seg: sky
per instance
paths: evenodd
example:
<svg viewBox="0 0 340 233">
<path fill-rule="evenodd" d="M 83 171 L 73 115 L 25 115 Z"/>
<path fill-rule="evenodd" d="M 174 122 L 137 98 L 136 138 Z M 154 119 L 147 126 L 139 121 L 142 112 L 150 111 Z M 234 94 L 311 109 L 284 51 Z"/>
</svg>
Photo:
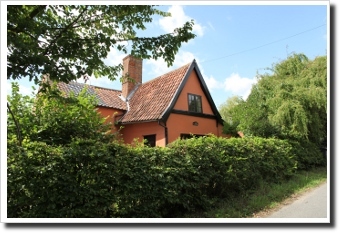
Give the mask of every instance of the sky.
<svg viewBox="0 0 340 233">
<path fill-rule="evenodd" d="M 143 82 L 153 79 L 169 71 L 173 70 L 191 62 L 195 59 L 217 107 L 218 107 L 230 97 L 237 95 L 245 99 L 250 93 L 252 85 L 256 83 L 258 75 L 270 72 L 267 68 L 285 59 L 294 53 L 303 53 L 310 59 L 320 56 L 327 55 L 327 41 L 328 18 L 326 1 L 318 2 L 313 1 L 299 2 L 281 2 L 278 6 L 278 1 L 268 2 L 263 5 L 256 1 L 251 5 L 240 2 L 236 3 L 227 1 L 215 2 L 211 6 L 211 2 L 184 2 L 178 1 L 159 6 L 161 10 L 171 13 L 171 17 L 155 17 L 152 23 L 146 25 L 148 29 L 139 33 L 144 36 L 157 35 L 171 32 L 193 18 L 195 24 L 192 31 L 198 36 L 188 42 L 183 44 L 176 56 L 173 66 L 168 67 L 163 59 L 143 61 Z M 120 81 L 111 81 L 104 77 L 98 79 L 91 77 L 88 84 L 121 90 L 121 85 Z M 105 60 L 106 64 L 115 65 L 119 64 L 126 55 L 113 49 Z M 24 78 L 19 81 L 20 89 L 23 94 L 31 94 L 33 83 Z M 7 92 L 10 92 L 10 84 L 7 80 Z M 80 78 L 77 82 L 84 82 Z"/>
</svg>

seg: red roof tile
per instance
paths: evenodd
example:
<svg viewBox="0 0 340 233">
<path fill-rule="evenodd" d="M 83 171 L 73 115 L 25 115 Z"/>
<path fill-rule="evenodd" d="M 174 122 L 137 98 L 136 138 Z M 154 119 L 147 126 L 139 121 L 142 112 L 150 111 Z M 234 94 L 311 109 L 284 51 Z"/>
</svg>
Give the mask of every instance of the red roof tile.
<svg viewBox="0 0 340 233">
<path fill-rule="evenodd" d="M 147 121 L 153 121 L 161 119 L 164 113 L 170 105 L 173 99 L 191 64 L 190 62 L 189 64 L 170 72 L 156 78 L 140 85 L 131 98 L 128 103 L 129 109 L 123 117 L 120 122 L 125 123 Z"/>
<path fill-rule="evenodd" d="M 98 102 L 98 106 L 100 106 L 125 110 L 127 109 L 126 104 L 119 96 L 121 93 L 121 91 L 105 88 L 93 86 L 81 83 L 74 82 L 70 82 L 67 84 L 63 82 L 60 82 L 56 85 L 58 85 L 59 90 L 63 92 L 68 95 L 72 92 L 75 94 L 79 94 L 83 89 L 86 85 L 87 89 L 88 87 L 87 92 L 90 94 L 96 95 Z"/>
<path fill-rule="evenodd" d="M 71 82 L 67 84 L 62 82 L 58 83 L 58 89 L 67 94 L 71 92 L 78 94 L 86 85 L 90 94 L 96 94 L 98 101 L 98 106 L 127 110 L 124 116 L 120 120 L 123 124 L 126 123 L 153 121 L 160 120 L 171 104 L 176 94 L 192 63 L 189 63 L 181 67 L 140 85 L 135 91 L 127 103 L 120 98 L 122 92 L 117 90 L 93 86 L 81 83 Z"/>
</svg>

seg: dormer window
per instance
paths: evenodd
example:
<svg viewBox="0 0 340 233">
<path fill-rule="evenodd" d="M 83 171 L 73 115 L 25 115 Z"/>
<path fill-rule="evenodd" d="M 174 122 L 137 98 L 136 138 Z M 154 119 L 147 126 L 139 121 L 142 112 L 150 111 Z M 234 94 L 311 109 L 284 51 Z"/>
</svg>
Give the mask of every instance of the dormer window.
<svg viewBox="0 0 340 233">
<path fill-rule="evenodd" d="M 188 104 L 189 112 L 203 113 L 202 112 L 202 101 L 201 96 L 193 94 L 188 94 Z"/>
</svg>

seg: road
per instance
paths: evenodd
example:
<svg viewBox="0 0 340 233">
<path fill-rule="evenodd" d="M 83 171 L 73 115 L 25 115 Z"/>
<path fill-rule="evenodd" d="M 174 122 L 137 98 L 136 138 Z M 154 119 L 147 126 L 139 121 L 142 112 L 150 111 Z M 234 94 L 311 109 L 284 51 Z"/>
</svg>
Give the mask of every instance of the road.
<svg viewBox="0 0 340 233">
<path fill-rule="evenodd" d="M 277 210 L 269 214 L 264 218 L 327 218 L 328 209 L 327 206 L 327 183 L 324 183 L 316 188 L 303 194 L 298 196 L 297 199 L 288 204 L 282 206 Z"/>
</svg>

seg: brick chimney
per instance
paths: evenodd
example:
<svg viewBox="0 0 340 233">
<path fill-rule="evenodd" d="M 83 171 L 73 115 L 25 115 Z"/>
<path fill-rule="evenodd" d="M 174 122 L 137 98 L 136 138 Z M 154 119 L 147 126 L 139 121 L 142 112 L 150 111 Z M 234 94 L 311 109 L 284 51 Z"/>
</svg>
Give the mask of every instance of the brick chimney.
<svg viewBox="0 0 340 233">
<path fill-rule="evenodd" d="M 127 55 L 123 60 L 123 72 L 122 93 L 122 97 L 127 98 L 129 94 L 133 91 L 136 86 L 142 83 L 142 64 L 143 60 L 138 58 L 136 58 L 130 55 Z"/>
</svg>

